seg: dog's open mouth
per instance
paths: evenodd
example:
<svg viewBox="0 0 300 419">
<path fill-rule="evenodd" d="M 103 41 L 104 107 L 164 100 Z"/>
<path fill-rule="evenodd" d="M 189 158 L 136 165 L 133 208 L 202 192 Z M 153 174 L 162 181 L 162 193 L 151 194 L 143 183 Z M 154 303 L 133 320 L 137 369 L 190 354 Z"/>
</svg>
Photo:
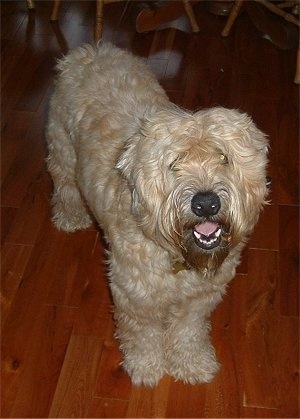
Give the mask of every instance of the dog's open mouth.
<svg viewBox="0 0 300 419">
<path fill-rule="evenodd" d="M 221 241 L 222 227 L 218 223 L 210 221 L 205 221 L 196 225 L 195 226 L 193 232 L 194 238 L 197 245 L 201 248 L 205 250 L 209 250 L 213 249 L 219 245 Z"/>
</svg>

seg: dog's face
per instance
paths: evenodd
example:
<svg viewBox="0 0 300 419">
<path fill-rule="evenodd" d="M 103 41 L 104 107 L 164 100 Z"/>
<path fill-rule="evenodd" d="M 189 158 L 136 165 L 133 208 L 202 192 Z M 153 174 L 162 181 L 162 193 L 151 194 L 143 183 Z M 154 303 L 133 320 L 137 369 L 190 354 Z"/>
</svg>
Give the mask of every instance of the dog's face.
<svg viewBox="0 0 300 419">
<path fill-rule="evenodd" d="M 128 142 L 128 146 L 121 156 L 117 166 L 126 178 L 132 191 L 132 210 L 146 235 L 172 253 L 174 258 L 178 257 L 179 251 L 189 266 L 199 269 L 207 268 L 216 269 L 235 246 L 246 240 L 256 223 L 267 192 L 266 179 L 267 151 L 267 141 L 263 133 L 259 131 L 248 116 L 237 111 L 220 108 L 212 109 L 191 114 L 179 110 L 161 111 L 146 121 L 140 133 Z"/>
</svg>

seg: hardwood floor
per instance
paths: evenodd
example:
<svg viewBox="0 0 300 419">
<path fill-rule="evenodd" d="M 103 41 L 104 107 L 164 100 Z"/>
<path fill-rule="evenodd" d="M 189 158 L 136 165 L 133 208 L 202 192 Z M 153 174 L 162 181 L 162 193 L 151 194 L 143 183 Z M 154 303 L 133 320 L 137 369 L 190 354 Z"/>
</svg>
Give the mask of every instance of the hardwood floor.
<svg viewBox="0 0 300 419">
<path fill-rule="evenodd" d="M 49 24 L 52 2 L 35 0 L 36 12 L 28 14 L 26 2 L 1 1 L 2 121 L 2 274 L 1 278 L 2 340 L 2 417 L 182 417 L 186 418 L 245 417 L 298 417 L 299 367 L 298 289 L 299 223 L 298 88 L 293 82 L 296 60 L 296 49 L 281 50 L 262 37 L 246 14 L 240 15 L 229 37 L 224 39 L 220 35 L 226 20 L 208 13 L 205 3 L 198 1 L 194 8 L 200 28 L 198 35 L 171 29 L 137 35 L 134 28 L 134 2 L 105 5 L 104 38 L 145 57 L 173 101 L 190 109 L 219 105 L 241 109 L 249 113 L 270 138 L 270 174 L 272 178 L 271 204 L 266 208 L 243 256 L 243 260 L 226 296 L 213 315 L 212 337 L 222 368 L 213 382 L 206 385 L 185 385 L 166 376 L 155 389 L 132 387 L 129 379 L 119 365 L 121 357 L 114 339 L 110 297 L 106 281 L 104 247 L 97 227 L 71 234 L 55 231 L 50 220 L 51 183 L 44 162 L 46 152 L 44 132 L 49 96 L 52 90 L 55 60 L 69 48 L 92 41 L 94 2 L 86 1 L 62 2 L 59 25 Z"/>
</svg>

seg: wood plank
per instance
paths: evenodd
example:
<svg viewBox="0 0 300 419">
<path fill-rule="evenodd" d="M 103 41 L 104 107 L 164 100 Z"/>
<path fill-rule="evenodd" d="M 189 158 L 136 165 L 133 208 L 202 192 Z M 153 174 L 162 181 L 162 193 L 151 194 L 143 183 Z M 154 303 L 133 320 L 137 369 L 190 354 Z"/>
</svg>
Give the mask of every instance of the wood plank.
<svg viewBox="0 0 300 419">
<path fill-rule="evenodd" d="M 52 305 L 79 307 L 82 300 L 82 295 L 88 292 L 90 283 L 94 278 L 88 275 L 87 266 L 97 264 L 97 256 L 93 253 L 97 232 L 90 230 L 83 231 L 68 234 L 62 231 L 58 233 L 64 237 L 65 243 L 63 251 L 57 258 L 53 271 L 53 280 L 49 288 L 49 292 L 47 298 L 47 304 Z"/>
<path fill-rule="evenodd" d="M 277 167 L 277 177 L 279 184 L 279 190 L 278 203 L 286 205 L 299 205 L 299 137 L 299 126 L 298 121 L 299 113 L 297 106 L 293 106 L 294 101 L 292 99 L 294 92 L 289 83 L 283 90 L 279 109 L 280 117 L 280 122 L 278 125 L 278 140 L 275 148 Z"/>
<path fill-rule="evenodd" d="M 165 375 L 159 383 L 155 388 L 137 387 L 133 387 L 131 394 L 126 417 L 130 418 L 137 417 L 141 417 L 162 418 L 167 417 L 166 412 L 168 400 L 172 378 Z"/>
<path fill-rule="evenodd" d="M 287 415 L 286 412 L 283 412 L 279 409 L 275 409 L 269 408 L 271 409 L 257 407 L 253 407 L 243 406 L 242 409 L 242 413 L 241 417 L 246 418 L 277 418 L 290 417 L 288 413 Z"/>
<path fill-rule="evenodd" d="M 217 307 L 212 317 L 212 339 L 221 368 L 215 379 L 210 383 L 205 400 L 205 417 L 240 417 L 241 413 L 241 377 L 243 372 L 243 368 L 238 355 L 239 347 L 245 338 L 244 330 L 246 314 L 246 293 L 247 275 L 238 273 L 230 284 L 222 302 Z M 230 392 L 227 391 L 230 387 Z"/>
<path fill-rule="evenodd" d="M 19 207 L 26 195 L 28 188 L 34 180 L 40 176 L 41 171 L 44 167 L 45 151 L 44 133 L 45 125 L 45 115 L 47 102 L 44 98 L 44 101 L 41 105 L 38 113 L 35 117 L 30 127 L 20 143 L 19 154 L 13 159 L 8 171 L 7 172 L 2 184 L 2 206 L 13 207 Z"/>
<path fill-rule="evenodd" d="M 36 344 L 39 349 L 40 344 L 34 333 L 34 325 L 36 324 L 38 317 L 37 313 L 41 313 L 46 301 L 48 292 L 53 276 L 53 271 L 58 255 L 62 253 L 64 244 L 64 238 L 59 235 L 55 230 L 49 231 L 47 236 L 48 240 L 44 240 L 44 233 L 37 241 L 37 245 L 40 253 L 32 252 L 28 262 L 21 282 L 17 292 L 14 298 L 2 330 L 3 335 L 1 357 L 2 361 L 2 382 L 6 382 L 5 389 L 5 409 L 9 411 L 19 389 L 23 372 L 27 366 L 31 369 L 34 364 L 28 365 L 28 359 L 31 355 L 31 350 Z"/>
<path fill-rule="evenodd" d="M 78 311 L 74 326 L 74 333 L 81 335 L 87 334 L 100 337 L 104 340 L 109 340 L 113 339 L 114 329 L 112 300 L 109 288 L 107 274 L 107 267 L 104 262 L 106 258 L 103 243 L 98 232 L 94 236 L 94 245 L 91 251 L 89 262 L 83 264 L 85 281 L 83 289 L 81 292 L 80 309 Z M 78 257 L 82 260 L 81 256 Z"/>
<path fill-rule="evenodd" d="M 51 407 L 49 417 L 76 417 L 80 418 L 84 417 L 88 417 L 88 407 L 92 401 L 93 391 L 96 381 L 100 358 L 102 350 L 102 343 L 101 339 L 90 336 L 79 336 L 72 335 L 69 344 L 65 359 Z"/>
<path fill-rule="evenodd" d="M 278 250 L 279 244 L 279 235 L 277 227 L 278 225 L 278 205 L 267 205 L 263 210 L 260 216 L 259 220 L 251 237 L 248 245 L 250 248 L 254 248 L 274 250 Z"/>
<path fill-rule="evenodd" d="M 284 317 L 280 317 L 279 322 L 279 328 L 276 338 L 276 345 L 274 345 L 274 351 L 276 355 L 276 360 L 278 360 L 278 372 L 280 383 L 281 407 L 280 411 L 283 417 L 299 417 L 299 396 L 300 392 L 299 377 L 299 364 L 300 360 L 299 355 L 299 318 Z"/>
<path fill-rule="evenodd" d="M 2 112 L 3 113 L 2 118 L 2 126 L 6 123 L 9 117 L 9 113 L 13 110 L 18 99 L 22 93 L 27 84 L 31 74 L 38 68 L 41 62 L 41 58 L 35 54 L 31 49 L 27 47 L 24 51 L 21 57 L 19 57 L 18 64 L 12 69 L 4 87 L 2 91 L 3 99 L 5 106 Z M 21 74 L 19 70 L 20 66 L 23 70 Z"/>
<path fill-rule="evenodd" d="M 280 250 L 279 255 L 279 269 L 281 312 L 282 315 L 299 317 L 299 234 L 299 208 L 295 206 L 279 206 L 279 232 L 280 242 L 279 246 Z"/>
<path fill-rule="evenodd" d="M 28 81 L 17 100 L 13 108 L 18 111 L 22 111 L 33 112 L 37 111 L 49 87 L 49 79 L 54 76 L 54 69 L 56 62 L 54 56 L 47 51 L 41 57 L 41 59 L 36 69 L 34 69 L 28 78 Z"/>
<path fill-rule="evenodd" d="M 95 394 L 97 397 L 114 399 L 129 400 L 131 392 L 131 382 L 129 377 L 122 367 L 121 362 L 123 357 L 118 347 L 119 343 L 115 340 L 104 340 L 101 359 L 99 367 L 99 374 L 96 383 Z"/>
<path fill-rule="evenodd" d="M 9 233 L 11 225 L 13 224 L 16 214 L 18 210 L 17 208 L 5 207 L 1 207 L 1 246 L 5 244 L 7 234 Z"/>
<path fill-rule="evenodd" d="M 20 207 L 14 212 L 14 217 L 5 238 L 6 242 L 15 244 L 34 245 L 42 229 L 55 228 L 51 226 L 50 196 L 52 187 L 49 176 L 43 171 L 36 175 L 33 179 L 29 176 L 26 180 L 26 184 L 31 179 L 31 183 L 26 191 L 20 191 L 19 195 L 17 190 L 15 188 L 13 194 L 11 188 L 9 194 L 12 199 L 8 198 L 11 204 L 13 204 Z M 24 198 L 22 201 L 22 195 Z"/>
<path fill-rule="evenodd" d="M 172 381 L 169 392 L 168 403 L 166 413 L 166 417 L 173 418 L 193 418 L 206 417 L 205 410 L 205 397 L 206 393 L 207 385 L 194 385 L 196 386 L 187 385 L 181 382 L 174 382 Z"/>
<path fill-rule="evenodd" d="M 128 401 L 116 399 L 107 398 L 103 398 L 93 397 L 93 398 L 88 409 L 87 417 L 92 418 L 125 418 L 128 406 Z"/>
<path fill-rule="evenodd" d="M 34 117 L 34 114 L 30 112 L 21 112 L 16 111 L 11 113 L 9 118 L 2 130 L 1 144 L 2 146 L 1 150 L 2 154 L 1 177 L 1 185 L 8 172 L 13 162 L 17 157 L 20 152 L 25 137 Z"/>
<path fill-rule="evenodd" d="M 39 336 L 39 339 L 29 339 L 26 357 L 26 361 L 20 378 L 12 407 L 10 411 L 10 417 L 48 417 L 48 415 L 61 371 L 72 330 L 76 309 L 67 307 L 43 306 L 38 315 L 37 320 L 32 327 L 33 331 L 32 336 Z"/>
<path fill-rule="evenodd" d="M 3 327 L 15 296 L 21 284 L 25 270 L 32 252 L 33 248 L 32 246 L 20 245 L 5 243 L 1 251 L 1 327 Z"/>
<path fill-rule="evenodd" d="M 278 281 L 276 269 L 277 265 L 277 252 L 251 250 L 249 257 L 249 265 L 247 299 L 247 316 L 245 328 L 246 335 L 241 348 L 242 353 L 241 360 L 244 364 L 244 406 L 260 407 L 265 408 L 279 408 L 280 406 L 278 363 L 273 349 L 277 342 L 276 335 L 277 337 L 278 317 L 276 310 L 275 292 L 278 286 Z"/>
</svg>

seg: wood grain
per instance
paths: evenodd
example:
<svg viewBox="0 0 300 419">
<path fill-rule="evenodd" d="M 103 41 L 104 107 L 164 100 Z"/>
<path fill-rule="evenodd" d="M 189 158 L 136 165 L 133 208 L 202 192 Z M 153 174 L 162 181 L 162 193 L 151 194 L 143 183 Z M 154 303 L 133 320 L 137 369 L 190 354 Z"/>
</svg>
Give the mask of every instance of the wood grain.
<svg viewBox="0 0 300 419">
<path fill-rule="evenodd" d="M 99 361 L 102 349 L 102 341 L 98 338 L 90 336 L 83 336 L 73 335 L 70 340 L 67 353 L 65 358 L 64 363 L 58 383 L 49 415 L 49 417 L 79 417 L 77 418 L 87 417 L 88 407 L 92 399 L 95 382 L 98 371 Z"/>
</svg>

